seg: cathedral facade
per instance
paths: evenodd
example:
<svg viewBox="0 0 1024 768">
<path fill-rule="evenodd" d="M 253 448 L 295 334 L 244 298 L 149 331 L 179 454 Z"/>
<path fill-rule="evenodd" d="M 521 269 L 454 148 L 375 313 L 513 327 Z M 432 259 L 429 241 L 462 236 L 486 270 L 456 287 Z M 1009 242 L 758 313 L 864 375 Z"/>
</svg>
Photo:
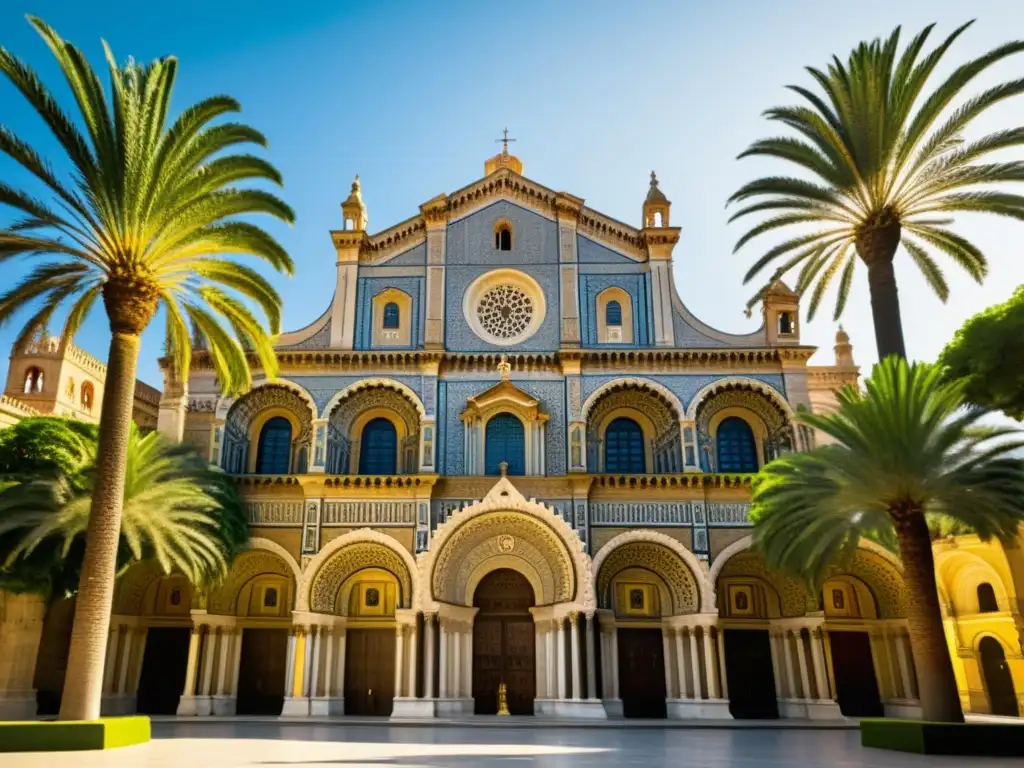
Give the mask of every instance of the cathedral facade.
<svg viewBox="0 0 1024 768">
<path fill-rule="evenodd" d="M 333 301 L 311 325 L 278 338 L 281 376 L 236 399 L 219 396 L 210 363 L 198 352 L 188 382 L 166 381 L 158 417 L 162 432 L 193 444 L 238 480 L 247 501 L 252 540 L 223 583 L 205 595 L 148 563 L 135 564 L 117 583 L 103 702 L 109 713 L 455 716 L 498 713 L 565 717 L 808 718 L 914 713 L 918 695 L 906 627 L 906 595 L 897 559 L 869 543 L 814 596 L 788 575 L 769 571 L 750 545 L 748 513 L 751 474 L 778 454 L 813 446 L 818 436 L 793 421 L 797 409 L 828 410 L 839 387 L 858 380 L 849 339 L 839 334 L 834 366 L 808 367 L 813 348 L 801 344 L 798 296 L 778 282 L 764 296 L 761 328 L 744 336 L 722 333 L 692 316 L 677 293 L 670 270 L 679 229 L 670 225 L 671 206 L 653 174 L 638 228 L 602 215 L 577 197 L 532 182 L 507 149 L 487 162 L 483 179 L 427 201 L 412 218 L 371 235 L 358 179 L 342 206 L 344 227 L 331 233 L 337 263 Z"/>
</svg>

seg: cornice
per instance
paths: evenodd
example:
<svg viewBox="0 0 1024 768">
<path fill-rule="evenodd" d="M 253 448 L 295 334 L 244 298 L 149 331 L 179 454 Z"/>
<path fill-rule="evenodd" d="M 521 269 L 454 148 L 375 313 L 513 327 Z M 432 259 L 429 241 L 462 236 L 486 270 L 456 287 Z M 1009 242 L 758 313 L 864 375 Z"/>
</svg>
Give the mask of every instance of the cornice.
<svg viewBox="0 0 1024 768">
<path fill-rule="evenodd" d="M 808 367 L 808 385 L 810 390 L 838 390 L 848 385 L 856 385 L 859 381 L 859 367 Z"/>
</svg>

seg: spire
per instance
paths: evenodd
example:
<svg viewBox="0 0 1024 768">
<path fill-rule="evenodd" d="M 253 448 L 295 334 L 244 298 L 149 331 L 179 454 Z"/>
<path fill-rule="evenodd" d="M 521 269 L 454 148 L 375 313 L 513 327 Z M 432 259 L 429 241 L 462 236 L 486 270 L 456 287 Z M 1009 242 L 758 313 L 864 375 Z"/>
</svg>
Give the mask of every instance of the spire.
<svg viewBox="0 0 1024 768">
<path fill-rule="evenodd" d="M 646 198 L 647 202 L 660 202 L 667 203 L 669 202 L 664 194 L 659 187 L 655 171 L 652 170 L 650 176 L 650 187 Z"/>
<path fill-rule="evenodd" d="M 365 231 L 368 221 L 365 205 L 361 193 L 361 186 L 358 174 L 356 174 L 351 186 L 350 196 L 341 204 L 344 222 L 344 230 Z"/>
<path fill-rule="evenodd" d="M 517 141 L 516 139 L 508 137 L 508 130 L 507 127 L 502 130 L 503 137 L 495 140 L 497 142 L 502 143 L 503 147 L 501 152 L 485 162 L 485 175 L 489 175 L 502 168 L 506 168 L 517 174 L 522 175 L 523 171 L 523 163 L 515 156 L 510 154 L 508 150 L 508 143 Z"/>
<path fill-rule="evenodd" d="M 650 176 L 650 186 L 644 202 L 642 219 L 644 224 L 644 228 L 662 228 L 669 227 L 669 216 L 671 204 L 663 192 L 659 189 L 656 173 L 652 170 Z"/>
</svg>

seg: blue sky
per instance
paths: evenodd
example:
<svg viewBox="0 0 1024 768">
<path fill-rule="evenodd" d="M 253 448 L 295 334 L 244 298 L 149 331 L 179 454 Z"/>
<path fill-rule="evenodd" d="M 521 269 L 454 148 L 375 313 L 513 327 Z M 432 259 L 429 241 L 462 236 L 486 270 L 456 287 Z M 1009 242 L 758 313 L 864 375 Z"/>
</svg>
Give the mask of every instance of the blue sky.
<svg viewBox="0 0 1024 768">
<path fill-rule="evenodd" d="M 508 125 L 527 176 L 551 188 L 571 192 L 606 214 L 636 225 L 652 168 L 673 205 L 673 224 L 683 227 L 673 263 L 683 301 L 704 321 L 736 333 L 757 327 L 742 311 L 751 289 L 740 282 L 758 247 L 731 254 L 742 225 L 728 225 L 724 202 L 741 184 L 762 174 L 785 170 L 779 162 L 734 159 L 753 140 L 780 132 L 760 116 L 766 107 L 793 102 L 785 84 L 809 84 L 804 65 L 824 66 L 830 57 L 902 24 L 909 34 L 933 21 L 939 24 L 934 41 L 971 17 L 979 20 L 953 48 L 940 74 L 1022 32 L 1019 0 L 976 0 L 968 5 L 950 0 L 863 0 L 855 4 L 781 0 L 606 2 L 364 2 L 188 0 L 167 4 L 9 0 L 0 6 L 0 44 L 27 60 L 63 100 L 67 96 L 51 57 L 23 16 L 40 15 L 100 65 L 104 37 L 120 58 L 148 59 L 172 53 L 181 59 L 174 110 L 211 94 L 228 93 L 242 101 L 243 119 L 267 134 L 268 156 L 285 174 L 284 198 L 298 211 L 295 227 L 271 226 L 297 262 L 295 277 L 274 279 L 283 296 L 285 329 L 301 328 L 320 314 L 331 299 L 335 264 L 328 229 L 340 227 L 340 207 L 355 173 L 360 174 L 373 232 L 415 214 L 420 203 L 478 179 L 503 127 Z M 991 258 L 991 274 L 981 288 L 949 266 L 954 296 L 943 306 L 902 257 L 898 272 L 908 350 L 914 358 L 932 359 L 968 316 L 1009 296 L 1024 279 L 1024 223 L 962 216 L 958 227 Z M 11 85 L 0 81 L 0 121 L 61 163 L 54 143 Z M 851 336 L 859 364 L 875 360 L 866 282 L 862 271 L 843 322 Z M 803 339 L 824 348 L 814 362 L 830 363 L 835 326 L 828 311 L 803 327 Z M 977 133 L 1024 124 L 1024 99 L 992 109 L 977 125 Z M 98 311 L 78 336 L 77 344 L 105 360 L 108 340 L 105 315 Z M 144 338 L 139 378 L 161 386 L 156 360 L 161 351 L 162 328 L 153 328 Z M 972 89 L 1021 76 L 1024 55 L 996 67 Z M 36 192 L 40 191 L 7 160 L 0 157 L 0 178 Z M 17 328 L 0 328 L 0 350 L 9 350 Z M 26 269 L 6 266 L 4 285 Z"/>
</svg>

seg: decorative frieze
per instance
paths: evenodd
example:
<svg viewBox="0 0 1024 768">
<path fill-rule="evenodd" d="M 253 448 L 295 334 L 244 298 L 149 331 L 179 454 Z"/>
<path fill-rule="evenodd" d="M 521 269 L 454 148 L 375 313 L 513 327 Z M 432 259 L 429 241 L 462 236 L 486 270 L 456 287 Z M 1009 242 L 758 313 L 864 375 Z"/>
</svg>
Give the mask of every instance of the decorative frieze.
<svg viewBox="0 0 1024 768">
<path fill-rule="evenodd" d="M 417 505 L 415 501 L 324 501 L 322 526 L 370 526 L 374 527 L 393 526 L 415 526 Z"/>
<path fill-rule="evenodd" d="M 695 524 L 702 525 L 706 522 L 710 525 L 748 525 L 749 503 L 709 503 L 694 501 L 690 502 L 598 502 L 589 504 L 591 526 L 625 526 L 634 525 L 657 526 L 689 526 Z"/>
<path fill-rule="evenodd" d="M 303 522 L 303 503 L 300 499 L 295 501 L 255 501 L 246 503 L 247 516 L 249 524 L 253 526 L 300 526 Z"/>
</svg>

